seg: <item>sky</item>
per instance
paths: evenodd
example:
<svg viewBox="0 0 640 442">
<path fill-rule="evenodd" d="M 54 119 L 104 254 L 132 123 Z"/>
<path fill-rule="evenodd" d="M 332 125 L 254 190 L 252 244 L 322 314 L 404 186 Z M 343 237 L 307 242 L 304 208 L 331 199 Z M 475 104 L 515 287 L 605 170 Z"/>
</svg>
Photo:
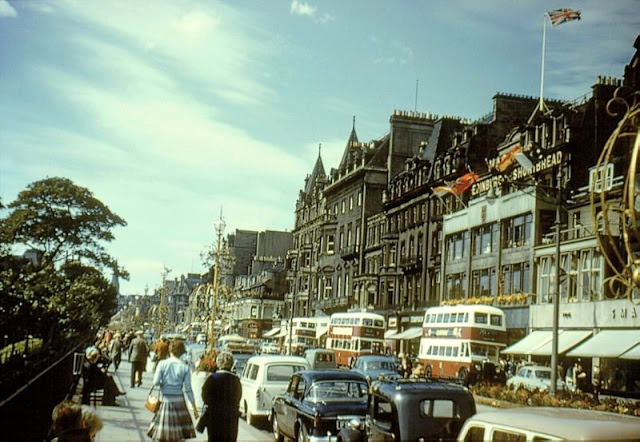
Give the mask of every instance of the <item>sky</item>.
<svg viewBox="0 0 640 442">
<path fill-rule="evenodd" d="M 49 177 L 64 177 L 89 190 L 128 224 L 113 230 L 115 237 L 106 250 L 130 272 L 130 281 L 119 281 L 122 295 L 150 293 L 161 285 L 164 267 L 170 269 L 169 279 L 205 271 L 200 254 L 213 246 L 216 236 L 214 224 L 222 215 L 225 235 L 237 230 L 293 230 L 296 199 L 320 152 L 326 171 L 338 166 L 355 117 L 355 129 L 361 142 L 380 138 L 389 131 L 389 116 L 397 109 L 476 119 L 492 111 L 492 98 L 497 92 L 539 97 L 544 11 L 565 7 L 581 10 L 581 19 L 552 27 L 547 17 L 544 98 L 575 100 L 589 94 L 598 75 L 620 77 L 635 51 L 633 44 L 640 30 L 640 0 L 430 0 L 323 0 L 221 1 L 211 0 L 0 0 L 0 199 L 6 205 L 31 183 Z"/>
</svg>

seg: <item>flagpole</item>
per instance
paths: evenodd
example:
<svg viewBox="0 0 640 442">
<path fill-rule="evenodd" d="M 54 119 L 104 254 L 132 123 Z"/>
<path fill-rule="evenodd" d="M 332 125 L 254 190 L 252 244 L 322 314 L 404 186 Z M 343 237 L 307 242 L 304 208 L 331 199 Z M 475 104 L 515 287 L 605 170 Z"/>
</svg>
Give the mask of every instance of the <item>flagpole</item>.
<svg viewBox="0 0 640 442">
<path fill-rule="evenodd" d="M 540 93 L 538 107 L 540 111 L 545 112 L 547 109 L 543 99 L 544 87 L 545 58 L 546 46 L 546 13 L 543 16 L 543 26 L 542 47 L 541 68 L 540 89 Z"/>
</svg>

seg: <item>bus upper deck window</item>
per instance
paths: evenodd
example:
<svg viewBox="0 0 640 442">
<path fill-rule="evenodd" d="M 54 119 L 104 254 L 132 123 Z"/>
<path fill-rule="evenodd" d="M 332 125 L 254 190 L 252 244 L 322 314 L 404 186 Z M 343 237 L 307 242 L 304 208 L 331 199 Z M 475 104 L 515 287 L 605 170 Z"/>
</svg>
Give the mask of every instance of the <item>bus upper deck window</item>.
<svg viewBox="0 0 640 442">
<path fill-rule="evenodd" d="M 487 314 L 486 313 L 482 313 L 476 312 L 475 315 L 475 323 L 483 324 L 487 324 L 488 320 Z"/>
<path fill-rule="evenodd" d="M 373 326 L 373 320 L 371 319 L 364 319 L 363 321 L 363 325 L 366 326 Z"/>
<path fill-rule="evenodd" d="M 448 323 L 449 321 L 450 315 L 449 313 L 445 313 L 443 316 L 443 323 Z"/>
<path fill-rule="evenodd" d="M 493 313 L 490 317 L 491 325 L 497 326 L 501 326 L 502 324 L 502 317 L 499 315 L 493 315 Z"/>
<path fill-rule="evenodd" d="M 437 318 L 436 322 L 440 323 L 441 321 L 442 323 L 442 319 L 443 315 L 444 314 L 441 313 L 437 314 Z"/>
</svg>

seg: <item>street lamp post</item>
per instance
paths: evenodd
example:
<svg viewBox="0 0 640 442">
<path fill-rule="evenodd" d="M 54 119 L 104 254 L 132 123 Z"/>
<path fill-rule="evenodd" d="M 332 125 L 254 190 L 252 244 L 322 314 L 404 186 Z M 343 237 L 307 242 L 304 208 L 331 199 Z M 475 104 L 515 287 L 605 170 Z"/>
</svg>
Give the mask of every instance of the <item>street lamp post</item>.
<svg viewBox="0 0 640 442">
<path fill-rule="evenodd" d="M 217 300 L 218 296 L 220 272 L 219 270 L 221 262 L 221 251 L 222 235 L 225 225 L 221 212 L 219 219 L 214 224 L 216 232 L 216 244 L 214 254 L 214 263 L 212 287 L 212 294 L 213 298 L 212 302 L 211 321 L 210 319 L 211 325 L 208 338 L 210 351 L 214 349 L 216 336 L 215 327 L 217 316 Z"/>
<path fill-rule="evenodd" d="M 552 338 L 551 361 L 551 376 L 550 395 L 555 396 L 557 388 L 558 364 L 558 349 L 559 317 L 560 288 L 561 258 L 561 250 L 560 246 L 561 242 L 560 236 L 561 222 L 562 188 L 562 170 L 560 166 L 557 176 L 556 211 L 555 218 L 555 272 L 554 291 L 552 299 L 553 308 L 552 319 Z"/>
</svg>

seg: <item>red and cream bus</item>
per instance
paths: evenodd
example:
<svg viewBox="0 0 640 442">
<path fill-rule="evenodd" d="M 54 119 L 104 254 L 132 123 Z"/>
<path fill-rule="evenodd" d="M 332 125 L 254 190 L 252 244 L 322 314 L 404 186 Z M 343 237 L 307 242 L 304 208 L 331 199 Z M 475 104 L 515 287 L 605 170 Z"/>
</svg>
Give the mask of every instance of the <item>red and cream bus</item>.
<svg viewBox="0 0 640 442">
<path fill-rule="evenodd" d="M 487 305 L 458 305 L 433 307 L 426 310 L 423 325 L 423 330 L 418 357 L 425 368 L 425 376 L 452 378 L 456 377 L 466 383 L 471 383 L 480 378 L 485 364 L 490 361 L 495 367 L 499 367 L 499 353 L 506 345 L 506 327 L 504 314 L 501 309 Z"/>
<path fill-rule="evenodd" d="M 347 312 L 345 313 L 335 313 L 331 315 L 327 339 L 326 344 L 326 348 L 334 351 L 336 362 L 339 366 L 348 366 L 350 362 L 355 360 L 361 354 L 383 353 L 384 343 L 385 321 L 382 315 L 369 312 Z"/>
</svg>

